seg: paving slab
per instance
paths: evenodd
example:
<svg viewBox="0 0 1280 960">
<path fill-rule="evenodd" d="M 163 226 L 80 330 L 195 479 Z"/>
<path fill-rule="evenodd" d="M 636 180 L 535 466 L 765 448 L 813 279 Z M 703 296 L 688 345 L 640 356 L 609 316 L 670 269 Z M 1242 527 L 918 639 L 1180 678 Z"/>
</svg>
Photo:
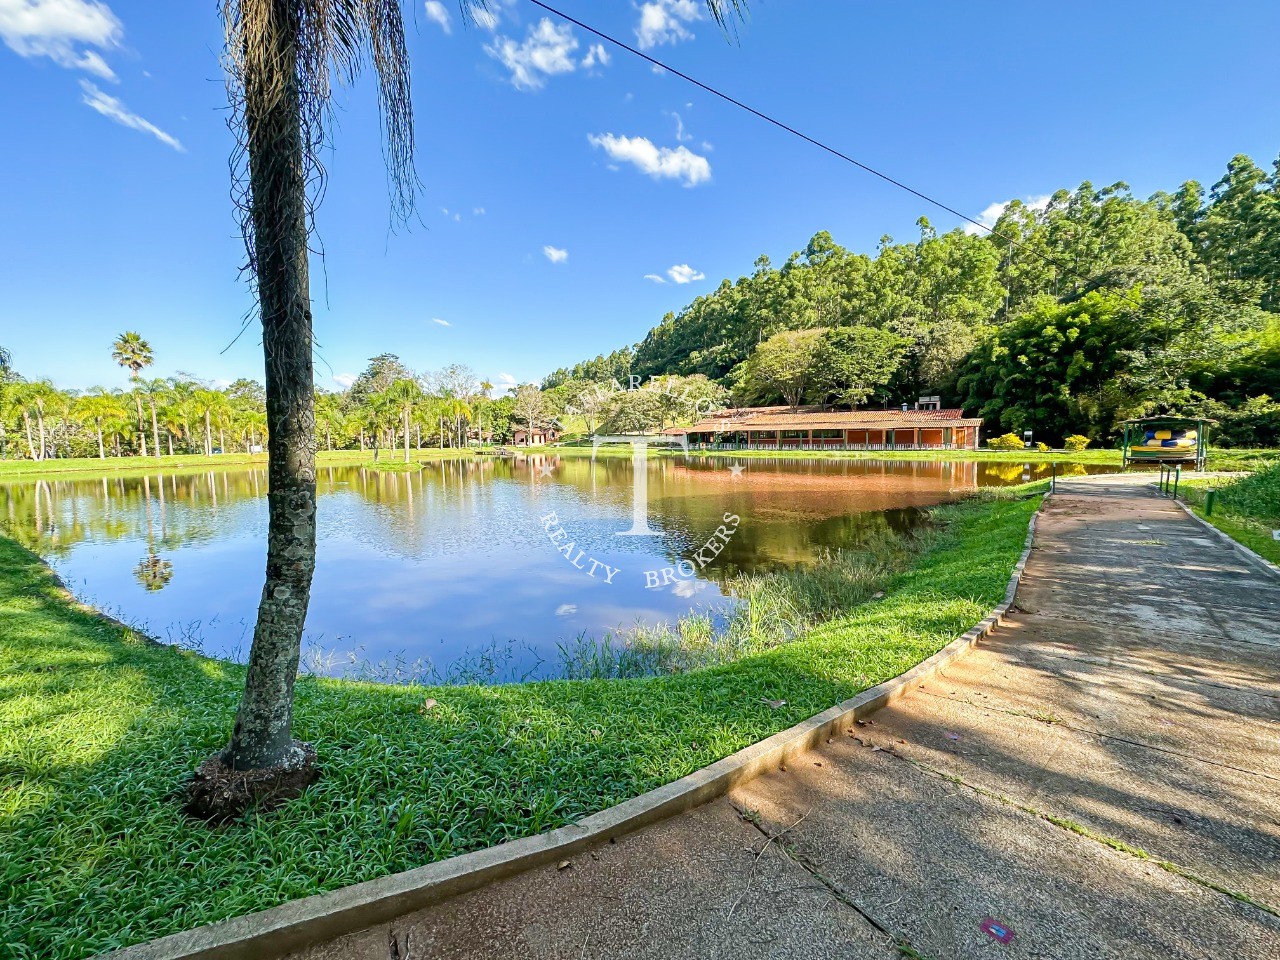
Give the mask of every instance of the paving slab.
<svg viewBox="0 0 1280 960">
<path fill-rule="evenodd" d="M 307 960 L 456 960 L 668 960 L 732 958 L 795 960 L 889 960 L 900 956 L 888 937 L 834 896 L 829 889 L 741 817 L 724 799 L 567 861 L 565 865 L 536 870 L 451 899 L 441 905 L 294 955 Z"/>
<path fill-rule="evenodd" d="M 1088 958 L 1267 958 L 1273 960 L 1280 945 L 1280 921 L 1271 915 L 1028 814 L 1023 811 L 926 772 L 886 751 L 875 751 L 849 738 L 734 791 L 731 799 L 756 813 L 767 830 L 782 830 L 804 817 L 784 838 L 794 856 L 856 896 L 862 908 L 905 937 L 920 955 L 929 957 Z M 1012 943 L 999 944 L 982 927 L 989 918 L 1014 933 Z"/>
</svg>

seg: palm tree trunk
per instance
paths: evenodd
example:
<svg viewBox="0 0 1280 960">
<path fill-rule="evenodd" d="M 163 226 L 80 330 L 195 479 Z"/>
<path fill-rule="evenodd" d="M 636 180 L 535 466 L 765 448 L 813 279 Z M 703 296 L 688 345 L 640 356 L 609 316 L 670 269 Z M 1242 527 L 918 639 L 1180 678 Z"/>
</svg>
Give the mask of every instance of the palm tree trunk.
<svg viewBox="0 0 1280 960">
<path fill-rule="evenodd" d="M 40 448 L 40 454 L 39 459 L 43 461 L 46 457 L 46 436 L 45 423 L 42 410 L 38 409 L 37 413 L 38 433 Z"/>
<path fill-rule="evenodd" d="M 296 60 L 299 41 L 298 5 L 290 0 L 270 0 L 271 12 L 245 70 L 245 109 L 252 219 L 264 350 L 269 463 L 269 519 L 266 574 L 248 665 L 245 688 L 224 763 L 234 771 L 278 767 L 297 770 L 314 758 L 314 752 L 292 740 L 293 691 L 315 565 L 316 493 L 313 340 L 306 224 L 306 189 Z"/>
<path fill-rule="evenodd" d="M 134 396 L 139 432 L 140 456 L 146 457 L 147 453 L 147 449 L 145 427 L 140 396 L 135 392 Z"/>
<path fill-rule="evenodd" d="M 25 408 L 22 413 L 29 453 L 33 461 L 41 459 L 36 454 L 32 432 L 31 421 L 29 413 Z"/>
<path fill-rule="evenodd" d="M 219 428 L 220 446 L 221 451 L 225 453 L 227 449 L 226 445 L 225 436 L 225 429 L 221 427 Z"/>
<path fill-rule="evenodd" d="M 101 423 L 101 418 L 97 418 L 96 423 L 95 421 L 98 443 L 100 460 L 105 460 L 105 451 L 103 433 Z"/>
<path fill-rule="evenodd" d="M 205 456 L 212 456 L 211 429 L 211 417 L 210 412 L 207 408 L 204 415 L 205 437 L 205 446 L 204 450 Z"/>
<path fill-rule="evenodd" d="M 167 439 L 168 450 L 168 454 L 172 457 L 174 452 L 173 447 L 173 433 L 169 431 Z"/>
<path fill-rule="evenodd" d="M 154 453 L 157 458 L 161 458 L 161 448 L 159 434 L 157 413 L 154 398 L 149 398 L 149 402 L 153 432 L 153 447 Z"/>
<path fill-rule="evenodd" d="M 404 429 L 404 461 L 407 465 L 410 461 L 410 439 L 409 416 L 409 408 L 406 406 L 403 411 Z"/>
</svg>

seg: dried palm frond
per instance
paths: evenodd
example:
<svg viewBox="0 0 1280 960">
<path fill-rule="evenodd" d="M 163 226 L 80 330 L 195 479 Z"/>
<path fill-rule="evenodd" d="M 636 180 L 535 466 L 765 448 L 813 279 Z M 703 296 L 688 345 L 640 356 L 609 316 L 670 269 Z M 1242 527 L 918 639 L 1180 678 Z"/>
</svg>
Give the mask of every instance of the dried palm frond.
<svg viewBox="0 0 1280 960">
<path fill-rule="evenodd" d="M 402 222 L 412 211 L 415 191 L 413 117 L 410 89 L 410 66 L 399 0 L 221 0 L 221 11 L 225 32 L 224 60 L 231 111 L 228 123 L 238 145 L 232 159 L 233 197 L 239 211 L 251 272 L 257 273 L 253 204 L 255 192 L 249 164 L 252 118 L 295 117 L 302 146 L 301 171 L 306 187 L 305 225 L 310 232 L 313 211 L 323 196 L 326 176 L 320 157 L 333 124 L 332 94 L 335 83 L 349 86 L 369 64 L 376 74 L 393 215 Z M 294 36 L 296 42 L 284 48 L 276 40 Z M 256 135 L 269 142 L 273 134 L 270 130 Z M 271 193 L 260 186 L 258 194 Z"/>
</svg>

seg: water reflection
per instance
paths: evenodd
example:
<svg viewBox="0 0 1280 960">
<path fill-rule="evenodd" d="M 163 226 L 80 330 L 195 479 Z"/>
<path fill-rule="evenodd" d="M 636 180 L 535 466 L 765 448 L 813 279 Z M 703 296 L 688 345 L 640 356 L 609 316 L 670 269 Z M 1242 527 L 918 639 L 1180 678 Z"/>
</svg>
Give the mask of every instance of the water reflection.
<svg viewBox="0 0 1280 960">
<path fill-rule="evenodd" d="M 352 466 L 319 469 L 320 512 L 316 579 L 307 627 L 309 642 L 329 652 L 332 673 L 357 660 L 448 664 L 467 654 L 509 659 L 513 676 L 554 658 L 558 641 L 642 622 L 651 623 L 724 601 L 723 583 L 739 574 L 810 563 L 825 550 L 854 547 L 867 537 L 906 532 L 921 521 L 921 510 L 981 486 L 1012 484 L 1049 475 L 1049 465 L 958 462 L 744 460 L 737 471 L 724 461 L 661 459 L 648 464 L 649 522 L 657 537 L 616 536 L 630 525 L 633 479 L 630 458 L 588 460 L 539 455 L 506 459 L 483 457 L 433 462 L 407 474 Z M 267 518 L 264 469 L 78 480 L 40 480 L 0 485 L 0 513 L 10 534 L 48 559 L 78 595 L 165 640 L 194 644 L 214 656 L 245 657 L 262 582 Z M 741 519 L 705 566 L 689 566 L 729 514 Z M 609 580 L 589 574 L 588 558 L 618 573 Z M 651 571 L 686 570 L 654 587 Z M 549 515 L 565 534 L 552 540 Z M 1058 466 L 1059 476 L 1087 469 Z"/>
</svg>

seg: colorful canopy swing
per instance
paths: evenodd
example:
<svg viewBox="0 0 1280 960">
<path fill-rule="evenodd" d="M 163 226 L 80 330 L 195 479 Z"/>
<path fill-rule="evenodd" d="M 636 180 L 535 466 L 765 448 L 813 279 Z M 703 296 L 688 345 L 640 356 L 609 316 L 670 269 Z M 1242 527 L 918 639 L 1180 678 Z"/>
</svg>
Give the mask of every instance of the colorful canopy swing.
<svg viewBox="0 0 1280 960">
<path fill-rule="evenodd" d="M 1207 433 L 1209 425 L 1216 425 L 1216 421 L 1207 419 L 1163 416 L 1129 420 L 1124 423 L 1123 456 L 1124 467 L 1134 463 L 1192 464 L 1198 469 L 1203 468 L 1207 452 Z"/>
</svg>

